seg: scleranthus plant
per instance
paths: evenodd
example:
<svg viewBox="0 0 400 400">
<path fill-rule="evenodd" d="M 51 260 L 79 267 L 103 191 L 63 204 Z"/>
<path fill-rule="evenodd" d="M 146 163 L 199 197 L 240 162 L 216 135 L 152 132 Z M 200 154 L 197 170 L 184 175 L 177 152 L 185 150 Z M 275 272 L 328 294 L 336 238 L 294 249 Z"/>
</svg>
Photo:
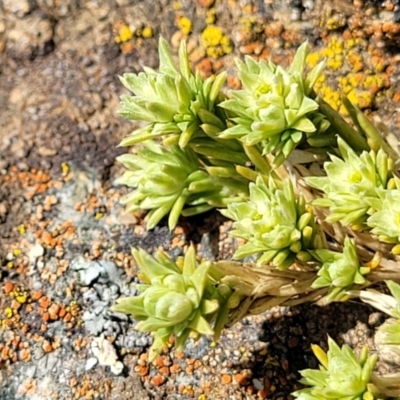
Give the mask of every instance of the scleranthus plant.
<svg viewBox="0 0 400 400">
<path fill-rule="evenodd" d="M 329 293 L 326 300 L 340 300 L 346 297 L 346 290 L 350 289 L 355 285 L 362 285 L 367 283 L 365 276 L 370 272 L 371 268 L 366 266 L 361 265 L 358 257 L 354 241 L 346 236 L 344 241 L 343 252 L 336 252 L 326 249 L 308 250 L 314 258 L 323 264 L 317 273 L 318 277 L 312 284 L 313 288 L 329 287 Z"/>
<path fill-rule="evenodd" d="M 216 114 L 223 111 L 215 107 L 221 99 L 220 90 L 226 79 L 226 73 L 222 73 L 214 79 L 203 80 L 199 73 L 193 74 L 190 68 L 186 50 L 186 44 L 182 41 L 179 51 L 179 68 L 176 68 L 166 41 L 161 37 L 159 43 L 160 67 L 159 73 L 149 67 L 144 67 L 144 72 L 138 74 L 126 73 L 121 78 L 121 83 L 135 95 L 122 95 L 121 102 L 120 115 L 132 120 L 149 122 L 145 127 L 135 130 L 121 142 L 121 146 L 129 146 L 146 140 L 168 135 L 170 142 L 175 142 L 184 148 L 194 137 L 200 137 L 205 135 L 201 125 L 219 126 L 224 129 L 224 118 L 219 118 Z"/>
<path fill-rule="evenodd" d="M 357 155 L 344 140 L 338 137 L 338 146 L 341 158 L 335 155 L 330 155 L 331 161 L 324 164 L 324 169 L 328 175 L 324 177 L 306 177 L 307 184 L 326 193 L 324 198 L 316 199 L 313 203 L 314 206 L 329 207 L 330 213 L 326 220 L 329 222 L 335 222 L 339 221 L 346 225 L 360 225 L 366 222 L 370 214 L 375 211 L 371 208 L 371 203 L 370 198 L 375 199 L 374 205 L 380 206 L 378 201 L 379 197 L 378 193 L 380 189 L 385 189 L 389 180 L 392 176 L 391 173 L 393 169 L 393 161 L 384 151 L 380 149 L 377 154 L 373 151 L 369 152 L 362 152 L 361 155 Z"/>
<path fill-rule="evenodd" d="M 222 297 L 210 278 L 208 274 L 211 264 L 207 262 L 197 265 L 194 249 L 191 245 L 184 258 L 183 262 L 179 266 L 162 253 L 158 252 L 155 259 L 142 250 L 133 249 L 132 253 L 139 267 L 139 276 L 145 283 L 137 287 L 143 294 L 133 298 L 123 298 L 113 307 L 113 311 L 129 314 L 139 321 L 136 327 L 141 332 L 155 332 L 155 339 L 150 351 L 150 361 L 156 357 L 167 343 L 171 335 L 175 335 L 177 348 L 181 350 L 190 334 L 195 337 L 201 334 L 208 335 L 214 335 L 214 330 L 210 324 L 210 320 L 217 318 Z"/>
<path fill-rule="evenodd" d="M 252 256 L 256 263 L 244 263 L 227 260 L 197 262 L 194 246 L 190 247 L 183 261 L 174 262 L 163 253 L 157 251 L 155 258 L 141 250 L 132 250 L 143 284 L 137 285 L 142 294 L 133 298 L 121 299 L 114 309 L 129 314 L 138 321 L 137 329 L 155 334 L 150 356 L 152 361 L 173 335 L 180 350 L 188 338 L 211 334 L 216 341 L 225 326 L 231 326 L 246 316 L 259 314 L 275 306 L 292 306 L 306 302 L 314 302 L 320 305 L 356 297 L 379 308 L 390 305 L 389 314 L 398 319 L 400 268 L 400 181 L 399 177 L 400 151 L 392 133 L 381 134 L 361 111 L 346 98 L 342 99 L 352 121 L 352 126 L 314 93 L 313 86 L 323 68 L 323 62 L 308 73 L 304 67 L 309 45 L 300 46 L 289 69 L 246 57 L 245 62 L 237 61 L 238 73 L 243 89 L 223 92 L 226 73 L 205 79 L 191 71 L 185 44 L 180 44 L 178 68 L 165 40 L 160 38 L 160 71 L 146 68 L 140 74 L 125 74 L 121 80 L 133 94 L 122 96 L 120 114 L 130 119 L 147 122 L 147 126 L 135 130 L 121 142 L 122 147 L 136 145 L 132 152 L 118 159 L 128 169 L 118 181 L 134 190 L 123 199 L 129 213 L 141 209 L 148 210 L 147 229 L 163 223 L 163 217 L 168 215 L 168 225 L 171 230 L 179 224 L 179 217 L 193 215 L 215 208 L 234 223 L 229 235 L 243 240 L 232 257 L 239 259 Z M 316 345 L 313 349 L 322 366 L 319 371 L 303 370 L 303 383 L 311 387 L 294 393 L 296 397 L 305 400 L 321 399 L 368 400 L 400 395 L 399 377 L 377 376 L 372 371 L 377 360 L 364 348 L 358 358 L 347 345 L 340 349 L 330 338 L 328 354 Z M 381 328 L 392 346 L 398 346 L 398 323 Z M 387 279 L 393 297 L 366 288 Z"/>
<path fill-rule="evenodd" d="M 180 215 L 190 216 L 204 212 L 216 207 L 224 207 L 228 202 L 240 199 L 242 195 L 247 195 L 248 188 L 241 176 L 234 170 L 224 176 L 222 172 L 211 167 L 207 171 L 191 147 L 184 151 L 178 146 L 170 146 L 168 149 L 153 141 L 147 140 L 143 147 L 138 149 L 136 154 L 124 154 L 116 159 L 128 169 L 116 182 L 136 189 L 122 199 L 123 203 L 127 204 L 127 212 L 132 212 L 141 209 L 150 211 L 147 216 L 147 229 L 153 229 L 164 216 L 168 215 L 168 225 L 171 230 L 175 228 Z"/>
<path fill-rule="evenodd" d="M 271 62 L 261 61 L 257 62 L 249 56 L 245 58 L 245 63 L 237 59 L 238 75 L 243 86 L 242 90 L 229 91 L 231 98 L 221 103 L 222 107 L 233 113 L 235 117 L 230 119 L 233 124 L 218 136 L 224 138 L 237 138 L 247 145 L 260 144 L 264 152 L 276 155 L 274 165 L 280 165 L 301 142 L 305 141 L 308 137 L 326 130 L 330 124 L 326 119 L 321 123 L 323 116 L 314 113 L 318 110 L 318 104 L 310 95 L 312 87 L 322 71 L 324 64 L 320 63 L 305 77 L 304 72 L 307 51 L 307 43 L 304 43 L 298 50 L 291 66 L 287 71 Z"/>
<path fill-rule="evenodd" d="M 247 201 L 229 203 L 227 209 L 221 211 L 223 215 L 235 221 L 233 225 L 234 229 L 230 235 L 247 240 L 246 244 L 242 245 L 234 254 L 234 259 L 240 259 L 257 253 L 257 261 L 259 265 L 271 263 L 280 269 L 285 269 L 292 265 L 297 256 L 305 261 L 309 258 L 306 250 L 315 248 L 315 237 L 316 229 L 312 209 L 307 208 L 303 197 L 295 195 L 292 183 L 289 179 L 282 182 L 282 189 L 278 188 L 274 180 L 270 178 L 267 185 L 260 175 L 255 182 L 249 184 L 250 195 Z"/>
<path fill-rule="evenodd" d="M 292 393 L 296 398 L 302 400 L 319 400 L 323 399 L 346 400 L 369 400 L 380 399 L 373 394 L 377 390 L 370 384 L 372 371 L 377 361 L 377 357 L 374 355 L 368 356 L 368 347 L 364 347 L 359 358 L 357 358 L 349 346 L 345 345 L 341 348 L 329 337 L 328 342 L 329 349 L 326 354 L 318 345 L 313 345 L 312 349 L 320 364 L 320 370 L 314 370 L 308 369 L 300 372 L 302 376 L 300 382 L 311 387 Z"/>
</svg>

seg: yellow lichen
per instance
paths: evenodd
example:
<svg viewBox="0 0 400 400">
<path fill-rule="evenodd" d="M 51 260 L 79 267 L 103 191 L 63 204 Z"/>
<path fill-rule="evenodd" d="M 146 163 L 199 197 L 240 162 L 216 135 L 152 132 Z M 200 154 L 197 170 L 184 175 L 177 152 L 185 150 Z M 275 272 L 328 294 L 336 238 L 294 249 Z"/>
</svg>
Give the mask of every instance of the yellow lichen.
<svg viewBox="0 0 400 400">
<path fill-rule="evenodd" d="M 181 1 L 174 1 L 172 4 L 172 8 L 176 11 L 181 10 L 183 7 L 183 5 Z"/>
<path fill-rule="evenodd" d="M 4 312 L 4 313 L 6 317 L 7 318 L 11 318 L 13 315 L 13 310 L 9 307 L 7 307 Z"/>
<path fill-rule="evenodd" d="M 340 96 L 343 94 L 349 96 L 351 101 L 361 108 L 368 108 L 373 107 L 374 100 L 388 84 L 387 76 L 382 73 L 387 65 L 383 57 L 370 51 L 366 52 L 362 50 L 367 45 L 364 41 L 358 38 L 345 40 L 341 37 L 336 35 L 331 37 L 324 48 L 311 52 L 308 56 L 306 62 L 310 68 L 315 67 L 321 60 L 325 59 L 327 67 L 323 72 L 322 76 L 315 83 L 314 90 L 336 110 L 347 116 L 347 112 L 341 103 Z M 335 81 L 339 90 L 337 92 L 331 88 L 335 87 Z M 370 70 L 366 69 L 366 65 L 370 66 Z M 340 77 L 336 72 L 341 71 Z"/>
<path fill-rule="evenodd" d="M 16 298 L 15 298 L 18 302 L 22 304 L 26 302 L 27 300 L 27 295 L 23 294 L 21 295 L 16 296 Z"/>
<path fill-rule="evenodd" d="M 119 30 L 118 34 L 115 38 L 115 42 L 118 43 L 123 43 L 128 41 L 132 39 L 134 34 L 134 33 L 129 26 L 125 25 L 123 25 Z"/>
<path fill-rule="evenodd" d="M 67 175 L 70 169 L 68 164 L 64 162 L 62 163 L 61 164 L 61 170 L 63 175 Z"/>
<path fill-rule="evenodd" d="M 307 60 L 306 60 L 308 64 L 311 68 L 315 67 L 320 61 L 320 56 L 318 52 L 312 52 L 307 56 Z"/>
<path fill-rule="evenodd" d="M 207 12 L 206 21 L 207 25 L 214 24 L 216 20 L 216 12 L 214 8 L 212 8 Z"/>
<path fill-rule="evenodd" d="M 150 38 L 154 36 L 154 33 L 152 28 L 150 27 L 144 27 L 142 31 L 142 37 L 145 38 Z"/>
<path fill-rule="evenodd" d="M 16 257 L 20 256 L 22 252 L 20 249 L 16 249 L 13 251 L 13 255 Z"/>
<path fill-rule="evenodd" d="M 178 19 L 178 25 L 184 34 L 185 35 L 189 35 L 192 29 L 192 21 L 188 18 L 183 16 Z"/>
<path fill-rule="evenodd" d="M 201 35 L 201 42 L 203 46 L 206 50 L 207 55 L 210 57 L 217 58 L 222 56 L 226 54 L 230 54 L 232 51 L 232 49 L 229 38 L 223 33 L 222 29 L 214 25 L 208 25 L 204 30 Z"/>
</svg>

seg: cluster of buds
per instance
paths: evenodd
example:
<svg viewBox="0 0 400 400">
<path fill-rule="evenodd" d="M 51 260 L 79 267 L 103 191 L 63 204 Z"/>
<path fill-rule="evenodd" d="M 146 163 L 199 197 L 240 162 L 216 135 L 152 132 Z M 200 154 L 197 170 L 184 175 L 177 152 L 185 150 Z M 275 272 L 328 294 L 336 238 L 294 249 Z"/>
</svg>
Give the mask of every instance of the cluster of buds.
<svg viewBox="0 0 400 400">
<path fill-rule="evenodd" d="M 322 114 L 316 112 L 319 104 L 311 97 L 311 91 L 325 64 L 321 63 L 312 70 L 308 76 L 304 77 L 305 62 L 308 51 L 307 43 L 304 43 L 298 50 L 288 71 L 270 62 L 261 61 L 257 62 L 252 57 L 246 57 L 244 62 L 237 60 L 238 75 L 244 90 L 229 91 L 230 99 L 224 101 L 219 105 L 234 115 L 231 119 L 232 125 L 220 134 L 221 138 L 238 138 L 246 145 L 253 145 L 260 144 L 265 154 L 276 154 L 274 165 L 279 166 L 298 145 L 315 135 L 325 133 L 331 124 Z"/>
<path fill-rule="evenodd" d="M 370 384 L 372 371 L 377 361 L 377 355 L 368 356 L 368 347 L 363 348 L 358 359 L 348 345 L 344 345 L 342 349 L 330 338 L 328 338 L 329 349 L 327 353 L 322 350 L 318 345 L 313 345 L 312 349 L 320 364 L 320 370 L 315 370 L 307 369 L 300 372 L 303 378 L 299 382 L 311 387 L 293 393 L 294 397 L 300 400 L 318 400 L 325 399 L 340 400 L 355 399 L 370 400 L 379 399 L 374 394 L 375 388 Z"/>
<path fill-rule="evenodd" d="M 226 80 L 226 74 L 222 73 L 214 79 L 209 78 L 203 81 L 199 73 L 194 75 L 191 71 L 187 55 L 186 44 L 182 42 L 179 49 L 179 71 L 175 66 L 168 46 L 164 38 L 159 39 L 160 73 L 146 66 L 143 72 L 138 74 L 126 73 L 122 76 L 121 81 L 127 89 L 134 93 L 134 96 L 123 94 L 119 114 L 131 120 L 149 122 L 149 125 L 134 131 L 121 142 L 121 146 L 130 146 L 134 144 L 158 137 L 168 135 L 168 142 L 178 144 L 182 147 L 186 146 L 192 138 L 206 135 L 200 126 L 208 123 L 207 116 L 217 125 L 224 127 L 224 118 L 218 118 L 218 112 L 222 115 L 221 110 L 215 107 L 220 100 L 220 90 Z"/>
<path fill-rule="evenodd" d="M 340 301 L 349 297 L 345 291 L 351 289 L 355 285 L 362 285 L 366 283 L 365 275 L 369 273 L 371 268 L 367 266 L 361 266 L 354 241 L 347 237 L 345 238 L 342 252 L 336 252 L 325 249 L 310 250 L 309 252 L 313 255 L 315 259 L 322 263 L 322 266 L 317 273 L 318 277 L 310 286 L 317 289 L 323 287 L 329 287 L 329 293 L 327 297 L 327 301 Z"/>
<path fill-rule="evenodd" d="M 303 197 L 295 195 L 291 180 L 282 181 L 283 188 L 279 188 L 274 180 L 270 178 L 267 185 L 260 175 L 254 183 L 250 183 L 249 188 L 250 195 L 248 201 L 235 202 L 228 204 L 227 209 L 221 211 L 223 215 L 235 221 L 233 225 L 235 229 L 231 232 L 232 236 L 245 239 L 247 243 L 240 247 L 234 254 L 234 259 L 240 259 L 254 254 L 258 255 L 257 263 L 261 265 L 270 263 L 280 269 L 285 269 L 292 265 L 296 258 L 305 261 L 310 258 L 306 250 L 315 248 L 315 237 L 316 229 L 312 209 L 307 207 Z"/>
<path fill-rule="evenodd" d="M 330 214 L 327 218 L 327 222 L 335 222 L 339 221 L 345 225 L 353 226 L 365 224 L 371 211 L 371 202 L 379 198 L 378 194 L 380 189 L 386 189 L 393 169 L 393 162 L 386 154 L 383 150 L 379 150 L 377 154 L 373 151 L 369 152 L 363 152 L 359 157 L 342 138 L 338 138 L 338 145 L 341 157 L 330 155 L 331 161 L 324 164 L 324 169 L 327 175 L 323 177 L 307 177 L 306 181 L 308 185 L 321 191 L 325 194 L 324 198 L 318 199 L 313 202 L 313 206 L 325 207 L 329 207 Z"/>
<path fill-rule="evenodd" d="M 150 210 L 146 217 L 148 230 L 154 228 L 164 216 L 169 215 L 168 223 L 170 230 L 174 229 L 181 215 L 188 216 L 198 214 L 216 207 L 225 207 L 227 202 L 235 200 L 247 195 L 248 188 L 243 179 L 233 170 L 230 177 L 222 177 L 211 167 L 212 175 L 204 168 L 193 150 L 189 148 L 184 151 L 177 146 L 172 146 L 168 149 L 148 139 L 143 147 L 137 150 L 137 154 L 124 154 L 117 159 L 128 169 L 116 182 L 134 188 L 133 192 L 124 197 L 123 203 L 127 204 L 127 212 L 132 212 L 139 209 Z"/>
<path fill-rule="evenodd" d="M 182 349 L 189 336 L 197 338 L 201 335 L 218 335 L 224 325 L 227 314 L 226 305 L 233 291 L 222 288 L 217 288 L 209 274 L 211 263 L 207 262 L 197 265 L 194 247 L 192 245 L 187 252 L 182 263 L 175 263 L 162 252 L 157 252 L 154 258 L 142 250 L 133 249 L 132 253 L 139 268 L 138 275 L 144 283 L 136 287 L 143 293 L 136 297 L 119 299 L 118 303 L 113 307 L 113 311 L 129 314 L 138 321 L 136 327 L 139 331 L 156 333 L 150 352 L 149 361 L 154 360 L 168 342 L 170 336 L 175 335 L 177 348 Z M 216 322 L 213 329 L 211 321 Z"/>
</svg>

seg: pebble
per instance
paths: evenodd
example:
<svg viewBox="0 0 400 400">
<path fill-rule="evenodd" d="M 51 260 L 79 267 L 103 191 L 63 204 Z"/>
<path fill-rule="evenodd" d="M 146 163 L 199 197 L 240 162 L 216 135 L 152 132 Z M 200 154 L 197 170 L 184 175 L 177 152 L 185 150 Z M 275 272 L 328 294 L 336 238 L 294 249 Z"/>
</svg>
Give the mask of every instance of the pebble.
<svg viewBox="0 0 400 400">
<path fill-rule="evenodd" d="M 4 10 L 15 14 L 19 17 L 22 17 L 28 14 L 31 10 L 31 2 L 28 0 L 3 0 L 3 4 Z"/>
<path fill-rule="evenodd" d="M 29 259 L 33 262 L 38 258 L 44 255 L 44 247 L 37 243 L 31 248 L 28 254 Z"/>
<path fill-rule="evenodd" d="M 253 379 L 252 382 L 254 387 L 258 390 L 263 390 L 264 388 L 264 383 L 262 382 L 258 379 Z"/>
<path fill-rule="evenodd" d="M 98 359 L 95 357 L 91 357 L 87 359 L 85 366 L 85 370 L 88 371 L 92 369 L 98 362 Z"/>
</svg>

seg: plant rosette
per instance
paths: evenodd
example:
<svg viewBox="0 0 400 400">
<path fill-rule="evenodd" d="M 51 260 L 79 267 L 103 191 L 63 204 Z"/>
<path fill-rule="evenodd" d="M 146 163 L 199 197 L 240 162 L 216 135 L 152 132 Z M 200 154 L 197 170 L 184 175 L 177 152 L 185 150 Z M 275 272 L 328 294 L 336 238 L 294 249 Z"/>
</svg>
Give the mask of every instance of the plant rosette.
<svg viewBox="0 0 400 400">
<path fill-rule="evenodd" d="M 248 201 L 228 203 L 227 209 L 220 211 L 223 215 L 235 221 L 233 225 L 234 229 L 229 235 L 246 240 L 246 243 L 238 248 L 234 255 L 234 259 L 239 259 L 252 255 L 257 255 L 257 264 L 262 265 L 270 262 L 275 266 L 281 269 L 285 269 L 292 265 L 296 257 L 306 260 L 310 255 L 303 251 L 314 247 L 314 241 L 316 232 L 312 210 L 307 206 L 303 197 L 295 195 L 292 183 L 288 180 L 282 182 L 282 188 L 278 188 L 276 183 L 271 177 L 266 184 L 261 176 L 254 182 L 249 185 L 250 196 Z"/>
<path fill-rule="evenodd" d="M 145 283 L 136 286 L 142 292 L 139 296 L 119 299 L 112 311 L 130 314 L 137 322 L 136 329 L 143 332 L 154 332 L 154 341 L 149 353 L 149 360 L 152 361 L 160 353 L 172 334 L 176 338 L 175 343 L 178 350 L 182 350 L 189 336 L 197 338 L 201 335 L 219 335 L 226 318 L 226 309 L 225 304 L 233 292 L 227 287 L 217 288 L 208 274 L 212 263 L 207 262 L 197 265 L 194 247 L 192 245 L 187 252 L 182 263 L 175 263 L 162 252 L 157 252 L 154 258 L 141 249 L 132 249 L 132 253 L 139 268 L 138 276 Z M 211 324 L 211 320 L 215 322 L 214 330 Z"/>
<path fill-rule="evenodd" d="M 328 343 L 329 349 L 327 353 L 321 349 L 318 345 L 313 345 L 312 349 L 320 364 L 320 370 L 315 370 L 309 369 L 300 371 L 302 378 L 300 382 L 310 387 L 298 391 L 293 393 L 294 397 L 300 400 L 319 400 L 323 399 L 342 400 L 373 400 L 379 398 L 375 396 L 373 385 L 370 384 L 371 380 L 372 371 L 377 361 L 377 355 L 368 356 L 368 347 L 364 346 L 358 359 L 350 347 L 345 345 L 341 348 L 328 336 Z"/>
</svg>

